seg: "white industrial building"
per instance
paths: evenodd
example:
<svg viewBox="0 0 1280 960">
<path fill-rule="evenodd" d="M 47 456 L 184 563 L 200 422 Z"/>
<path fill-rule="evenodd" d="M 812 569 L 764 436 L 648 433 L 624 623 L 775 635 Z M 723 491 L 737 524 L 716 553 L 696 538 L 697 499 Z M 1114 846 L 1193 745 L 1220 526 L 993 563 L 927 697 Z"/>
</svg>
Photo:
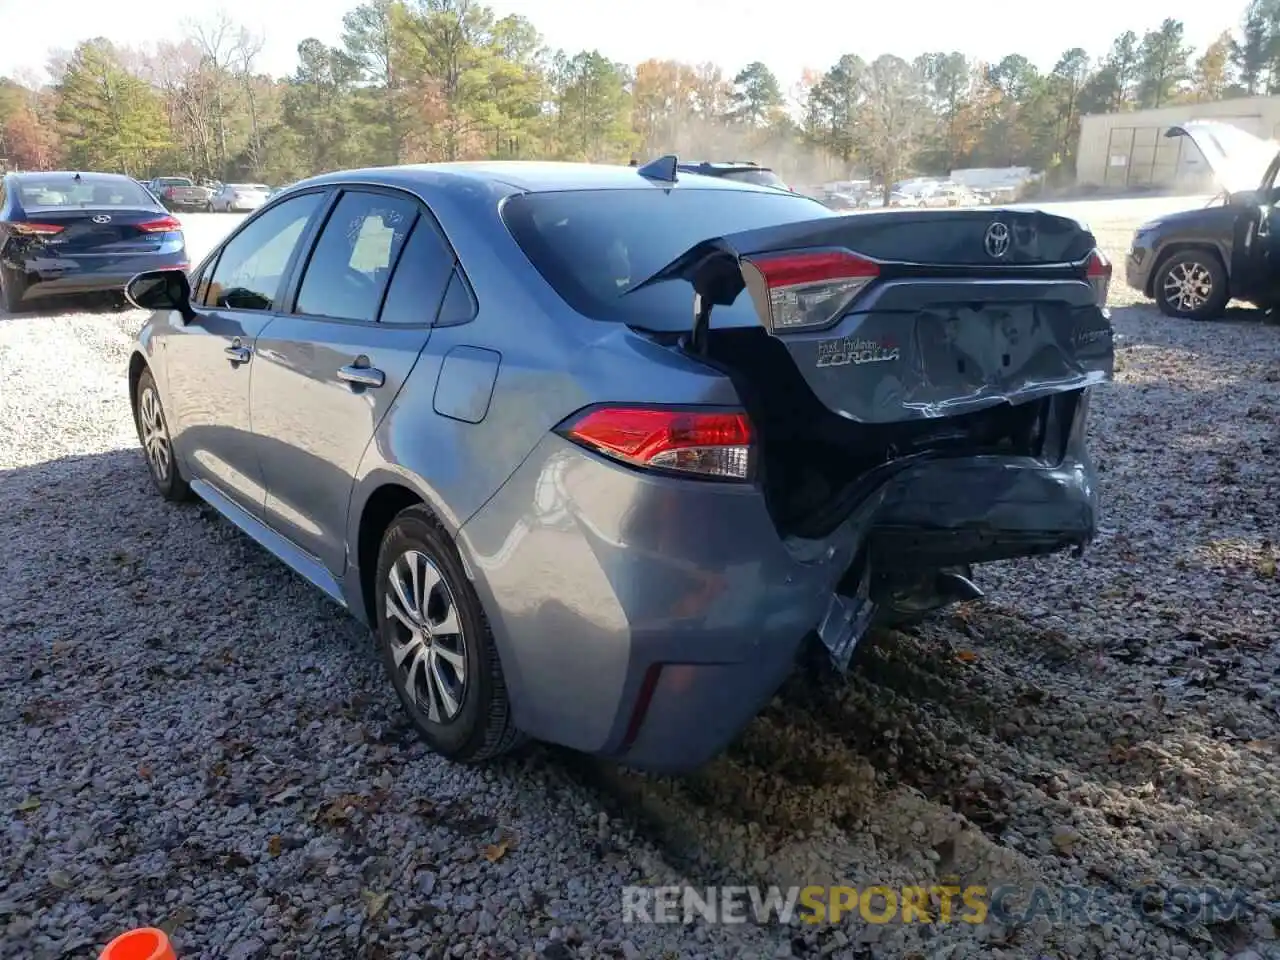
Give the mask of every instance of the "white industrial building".
<svg viewBox="0 0 1280 960">
<path fill-rule="evenodd" d="M 1165 137 L 1168 128 L 1194 120 L 1216 120 L 1228 122 L 1264 139 L 1280 138 L 1280 96 L 1260 96 L 1204 103 L 1189 103 L 1123 113 L 1087 115 L 1081 118 L 1081 131 L 1076 163 L 1078 185 L 1115 189 L 1150 187 L 1212 192 L 1211 174 L 1195 145 L 1186 137 Z"/>
</svg>

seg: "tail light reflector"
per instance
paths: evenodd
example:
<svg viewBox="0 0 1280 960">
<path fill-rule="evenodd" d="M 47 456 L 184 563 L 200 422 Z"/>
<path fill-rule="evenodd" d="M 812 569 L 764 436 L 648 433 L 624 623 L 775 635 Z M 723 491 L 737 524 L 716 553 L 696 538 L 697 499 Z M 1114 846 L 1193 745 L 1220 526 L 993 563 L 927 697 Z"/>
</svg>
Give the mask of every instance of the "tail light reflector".
<svg viewBox="0 0 1280 960">
<path fill-rule="evenodd" d="M 9 224 L 14 233 L 24 236 L 51 236 L 61 233 L 65 227 L 61 225 L 25 222 L 17 222 Z"/>
<path fill-rule="evenodd" d="M 170 216 L 166 216 L 155 220 L 148 221 L 137 224 L 137 229 L 144 232 L 153 233 L 181 231 L 182 225 L 180 221 L 174 217 Z"/>
<path fill-rule="evenodd" d="M 874 261 L 847 251 L 817 251 L 744 258 L 743 264 L 753 269 L 746 272 L 749 287 L 762 314 L 768 315 L 770 330 L 775 333 L 823 328 L 838 319 L 862 291 L 879 276 L 880 268 Z"/>
<path fill-rule="evenodd" d="M 601 407 L 590 411 L 572 421 L 562 433 L 571 440 L 610 458 L 638 467 L 656 469 L 727 480 L 746 480 L 750 478 L 754 433 L 749 419 L 744 412 L 706 412 L 655 407 Z"/>
<path fill-rule="evenodd" d="M 1106 307 L 1109 285 L 1112 275 L 1112 263 L 1096 248 L 1089 256 L 1086 269 L 1086 277 L 1095 292 L 1095 299 L 1099 307 Z"/>
</svg>

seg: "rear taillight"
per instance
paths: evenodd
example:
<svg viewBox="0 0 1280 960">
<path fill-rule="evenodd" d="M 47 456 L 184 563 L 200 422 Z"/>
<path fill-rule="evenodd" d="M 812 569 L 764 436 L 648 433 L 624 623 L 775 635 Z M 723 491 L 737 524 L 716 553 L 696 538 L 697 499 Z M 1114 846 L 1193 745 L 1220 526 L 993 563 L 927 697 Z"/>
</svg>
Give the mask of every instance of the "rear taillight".
<svg viewBox="0 0 1280 960">
<path fill-rule="evenodd" d="M 9 225 L 14 233 L 24 236 L 52 236 L 62 232 L 65 228 L 61 225 L 25 222 L 14 222 Z"/>
<path fill-rule="evenodd" d="M 172 232 L 181 230 L 182 226 L 181 222 L 173 216 L 167 216 L 158 219 L 140 223 L 136 225 L 138 230 L 150 233 Z"/>
<path fill-rule="evenodd" d="M 1086 278 L 1095 291 L 1095 299 L 1098 307 L 1106 307 L 1110 280 L 1112 276 L 1112 265 L 1100 250 L 1095 249 L 1090 255 L 1086 269 Z"/>
<path fill-rule="evenodd" d="M 767 312 L 771 332 L 817 329 L 828 325 L 840 317 L 859 294 L 879 276 L 879 266 L 873 261 L 846 251 L 820 251 L 745 258 L 742 262 L 759 276 L 757 282 L 751 282 L 751 271 L 747 271 L 748 285 L 762 313 Z"/>
<path fill-rule="evenodd" d="M 583 446 L 632 466 L 671 471 L 724 480 L 748 480 L 751 472 L 753 432 L 749 418 L 743 412 L 709 412 L 653 407 L 627 407 L 598 407 L 574 419 L 561 431 L 564 436 Z"/>
</svg>

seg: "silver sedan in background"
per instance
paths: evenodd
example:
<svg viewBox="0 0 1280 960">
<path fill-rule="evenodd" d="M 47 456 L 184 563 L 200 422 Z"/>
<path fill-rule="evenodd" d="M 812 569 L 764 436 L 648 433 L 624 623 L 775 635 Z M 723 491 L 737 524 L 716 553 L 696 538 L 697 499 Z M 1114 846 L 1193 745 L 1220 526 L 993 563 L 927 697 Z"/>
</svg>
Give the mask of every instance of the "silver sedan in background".
<svg viewBox="0 0 1280 960">
<path fill-rule="evenodd" d="M 226 183 L 209 201 L 209 212 L 222 212 L 253 211 L 264 205 L 271 193 L 271 188 L 264 184 L 236 183 Z"/>
</svg>

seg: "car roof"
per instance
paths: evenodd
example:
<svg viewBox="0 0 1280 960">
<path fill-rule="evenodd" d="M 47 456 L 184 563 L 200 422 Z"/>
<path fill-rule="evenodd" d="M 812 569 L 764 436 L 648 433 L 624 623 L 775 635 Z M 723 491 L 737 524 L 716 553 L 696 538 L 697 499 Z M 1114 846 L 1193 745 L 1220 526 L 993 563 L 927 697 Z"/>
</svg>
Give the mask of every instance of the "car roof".
<svg viewBox="0 0 1280 960">
<path fill-rule="evenodd" d="M 664 189 L 706 189 L 772 193 L 774 189 L 757 185 L 698 176 L 693 183 L 680 181 L 668 182 L 645 179 L 635 167 L 566 162 L 537 161 L 475 161 L 471 162 L 439 163 L 361 169 L 322 174 L 291 185 L 289 189 L 343 182 L 358 182 L 400 187 L 411 190 L 424 188 L 447 189 L 486 185 L 505 194 L 618 189 L 641 189 L 645 184 Z"/>
<path fill-rule="evenodd" d="M 89 171 L 17 171 L 6 174 L 18 180 L 28 179 L 71 178 L 78 176 L 85 181 L 93 180 L 104 181 L 127 181 L 133 183 L 139 182 L 132 177 L 124 174 L 108 173 Z"/>
</svg>

